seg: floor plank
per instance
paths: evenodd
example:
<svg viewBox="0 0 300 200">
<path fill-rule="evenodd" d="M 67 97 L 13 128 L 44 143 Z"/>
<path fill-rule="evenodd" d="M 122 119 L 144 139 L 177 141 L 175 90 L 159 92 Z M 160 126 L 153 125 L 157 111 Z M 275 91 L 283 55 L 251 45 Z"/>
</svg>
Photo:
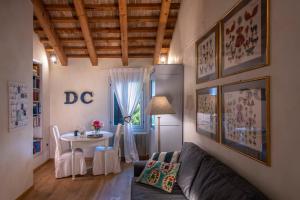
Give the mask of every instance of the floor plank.
<svg viewBox="0 0 300 200">
<path fill-rule="evenodd" d="M 122 163 L 122 172 L 118 174 L 111 174 L 106 176 L 102 175 L 98 176 L 93 176 L 91 170 L 89 170 L 87 175 L 83 176 L 76 176 L 75 182 L 71 180 L 71 177 L 60 179 L 56 179 L 54 176 L 54 161 L 49 161 L 43 166 L 34 172 L 34 185 L 33 189 L 28 192 L 22 199 L 23 200 L 92 200 L 130 200 L 130 189 L 131 179 L 133 175 L 133 170 L 132 166 L 128 164 Z"/>
</svg>

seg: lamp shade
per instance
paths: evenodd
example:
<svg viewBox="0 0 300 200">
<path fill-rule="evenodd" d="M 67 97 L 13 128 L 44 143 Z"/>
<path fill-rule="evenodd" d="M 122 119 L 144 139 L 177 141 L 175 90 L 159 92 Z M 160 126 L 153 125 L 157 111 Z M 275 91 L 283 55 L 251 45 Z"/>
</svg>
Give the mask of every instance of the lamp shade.
<svg viewBox="0 0 300 200">
<path fill-rule="evenodd" d="M 149 103 L 146 109 L 146 113 L 149 115 L 155 115 L 172 114 L 176 114 L 175 110 L 172 107 L 168 100 L 165 96 L 154 96 Z"/>
</svg>

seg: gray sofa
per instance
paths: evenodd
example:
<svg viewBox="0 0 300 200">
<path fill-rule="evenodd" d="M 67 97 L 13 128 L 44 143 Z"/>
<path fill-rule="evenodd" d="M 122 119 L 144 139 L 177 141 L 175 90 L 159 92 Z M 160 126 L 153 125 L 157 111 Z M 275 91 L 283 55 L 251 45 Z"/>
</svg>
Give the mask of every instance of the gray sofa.
<svg viewBox="0 0 300 200">
<path fill-rule="evenodd" d="M 177 178 L 177 182 L 172 193 L 168 193 L 156 188 L 143 184 L 135 182 L 135 178 L 139 176 L 143 170 L 146 163 L 146 161 L 142 161 L 134 163 L 134 176 L 131 187 L 131 200 L 181 200 L 185 199 L 196 200 L 264 200 L 268 199 L 267 197 L 247 181 L 230 168 L 213 157 L 196 145 L 192 143 L 184 143 L 179 160 L 181 163 Z"/>
</svg>

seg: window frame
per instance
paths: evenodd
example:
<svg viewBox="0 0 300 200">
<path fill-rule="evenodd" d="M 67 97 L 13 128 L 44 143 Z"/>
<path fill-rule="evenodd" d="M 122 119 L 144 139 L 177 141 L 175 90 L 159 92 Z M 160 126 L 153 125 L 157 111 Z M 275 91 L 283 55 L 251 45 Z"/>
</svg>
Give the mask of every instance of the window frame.
<svg viewBox="0 0 300 200">
<path fill-rule="evenodd" d="M 150 89 L 150 93 L 149 97 L 150 95 L 149 101 L 151 101 L 151 100 L 156 94 L 156 80 L 152 79 L 150 79 L 150 84 L 149 91 Z M 150 115 L 149 120 L 150 122 L 149 123 L 151 128 L 154 128 L 155 126 L 156 120 L 155 115 Z"/>
<path fill-rule="evenodd" d="M 147 127 L 146 128 L 146 123 L 145 102 L 146 97 L 145 86 L 145 82 L 143 85 L 141 99 L 140 103 L 141 107 L 141 125 L 132 125 L 133 127 L 133 132 L 145 132 Z M 109 92 L 110 112 L 110 127 L 112 131 L 116 131 L 117 125 L 114 125 L 114 93 L 113 89 L 110 78 L 109 80 Z"/>
</svg>

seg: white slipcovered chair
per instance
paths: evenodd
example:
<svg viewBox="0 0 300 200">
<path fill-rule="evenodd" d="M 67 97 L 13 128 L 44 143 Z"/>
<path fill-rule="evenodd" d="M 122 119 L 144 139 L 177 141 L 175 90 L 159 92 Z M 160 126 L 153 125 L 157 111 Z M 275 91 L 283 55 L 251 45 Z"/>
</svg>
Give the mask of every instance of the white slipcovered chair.
<svg viewBox="0 0 300 200">
<path fill-rule="evenodd" d="M 72 175 L 72 153 L 71 149 L 70 149 L 63 151 L 61 144 L 60 135 L 59 130 L 57 126 L 53 126 L 52 128 L 55 141 L 56 145 L 55 156 L 55 176 L 56 178 L 60 178 L 70 176 Z M 85 160 L 82 149 L 76 149 L 75 154 L 75 175 L 79 175 L 77 174 L 83 175 L 87 173 L 86 165 Z"/>
<path fill-rule="evenodd" d="M 106 147 L 104 146 L 99 146 L 95 148 L 93 163 L 93 175 L 98 175 L 103 174 L 107 175 L 109 173 L 119 173 L 121 170 L 120 162 L 121 160 L 120 148 L 119 146 L 121 134 L 121 129 L 124 125 L 118 124 L 114 138 L 114 141 L 113 146 Z"/>
</svg>

